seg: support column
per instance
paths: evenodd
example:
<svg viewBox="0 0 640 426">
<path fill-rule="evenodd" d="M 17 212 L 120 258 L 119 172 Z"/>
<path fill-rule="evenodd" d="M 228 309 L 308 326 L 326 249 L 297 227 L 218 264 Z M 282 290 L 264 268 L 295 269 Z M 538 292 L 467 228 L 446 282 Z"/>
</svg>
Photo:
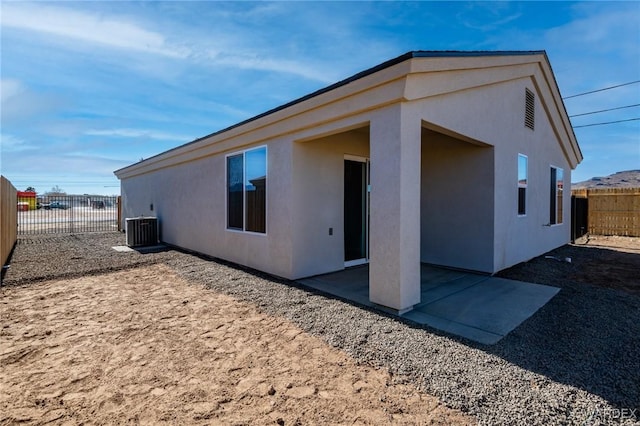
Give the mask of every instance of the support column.
<svg viewBox="0 0 640 426">
<path fill-rule="evenodd" d="M 371 187 L 370 210 L 370 272 L 369 279 L 370 301 L 389 308 L 401 314 L 410 310 L 420 302 L 420 202 L 421 122 L 418 116 L 414 116 L 409 106 L 398 104 L 379 111 L 372 117 L 370 128 Z"/>
</svg>

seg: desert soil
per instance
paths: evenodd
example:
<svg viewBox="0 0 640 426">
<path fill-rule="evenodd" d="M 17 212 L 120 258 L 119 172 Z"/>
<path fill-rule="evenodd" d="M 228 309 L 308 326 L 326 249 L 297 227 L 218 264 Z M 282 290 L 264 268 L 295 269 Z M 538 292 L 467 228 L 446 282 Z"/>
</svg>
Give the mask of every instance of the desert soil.
<svg viewBox="0 0 640 426">
<path fill-rule="evenodd" d="M 584 236 L 576 242 L 577 245 L 582 246 L 611 249 L 615 251 L 640 254 L 640 237 L 609 236 L 598 236 L 600 235 L 592 236 Z"/>
<path fill-rule="evenodd" d="M 473 424 L 475 419 L 443 405 L 435 398 L 396 378 L 385 369 L 360 365 L 345 353 L 312 336 L 281 317 L 266 315 L 253 305 L 185 281 L 165 265 L 151 265 L 129 270 L 71 279 L 0 288 L 1 323 L 0 336 L 0 424 L 103 424 L 107 423 L 248 424 Z"/>
<path fill-rule="evenodd" d="M 566 245 L 553 250 L 545 255 L 500 272 L 498 276 L 519 280 L 558 286 L 562 286 L 561 282 L 566 281 L 623 291 L 640 296 L 640 237 L 598 236 L 588 236 L 577 240 L 575 244 Z M 572 259 L 570 264 L 565 259 Z"/>
</svg>

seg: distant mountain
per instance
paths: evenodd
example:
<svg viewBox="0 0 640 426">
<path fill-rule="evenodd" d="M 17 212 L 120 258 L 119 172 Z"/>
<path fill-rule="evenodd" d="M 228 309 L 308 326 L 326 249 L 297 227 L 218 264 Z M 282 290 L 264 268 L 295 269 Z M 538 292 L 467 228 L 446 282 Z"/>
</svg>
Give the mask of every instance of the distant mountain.
<svg viewBox="0 0 640 426">
<path fill-rule="evenodd" d="M 572 184 L 572 189 L 593 188 L 625 188 L 640 187 L 640 170 L 631 170 L 627 171 L 623 171 L 615 173 L 605 177 L 594 177 L 585 181 Z"/>
</svg>

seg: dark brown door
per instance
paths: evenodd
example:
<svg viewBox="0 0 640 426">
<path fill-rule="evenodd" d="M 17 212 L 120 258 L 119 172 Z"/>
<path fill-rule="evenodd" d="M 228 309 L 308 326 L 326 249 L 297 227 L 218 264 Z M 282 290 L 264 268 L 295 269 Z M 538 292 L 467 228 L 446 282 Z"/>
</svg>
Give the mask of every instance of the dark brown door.
<svg viewBox="0 0 640 426">
<path fill-rule="evenodd" d="M 348 160 L 344 160 L 344 234 L 345 262 L 362 259 L 366 259 L 367 255 L 367 163 L 358 161 Z"/>
</svg>

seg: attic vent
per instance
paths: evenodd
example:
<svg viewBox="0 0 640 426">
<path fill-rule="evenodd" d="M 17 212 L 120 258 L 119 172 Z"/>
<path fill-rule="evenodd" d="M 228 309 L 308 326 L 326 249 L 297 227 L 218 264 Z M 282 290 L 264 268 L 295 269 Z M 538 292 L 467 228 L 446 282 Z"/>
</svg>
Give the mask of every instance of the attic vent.
<svg viewBox="0 0 640 426">
<path fill-rule="evenodd" d="M 525 88 L 525 118 L 524 122 L 526 127 L 531 128 L 529 129 L 534 130 L 535 115 L 534 100 L 534 94 L 529 90 Z"/>
</svg>

